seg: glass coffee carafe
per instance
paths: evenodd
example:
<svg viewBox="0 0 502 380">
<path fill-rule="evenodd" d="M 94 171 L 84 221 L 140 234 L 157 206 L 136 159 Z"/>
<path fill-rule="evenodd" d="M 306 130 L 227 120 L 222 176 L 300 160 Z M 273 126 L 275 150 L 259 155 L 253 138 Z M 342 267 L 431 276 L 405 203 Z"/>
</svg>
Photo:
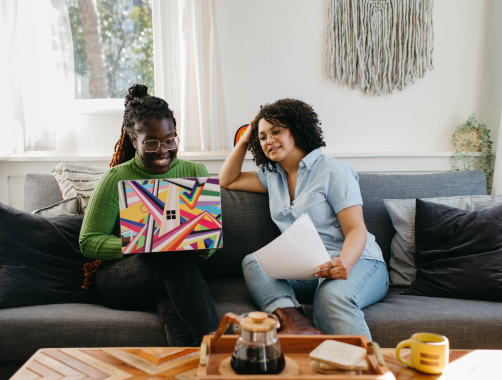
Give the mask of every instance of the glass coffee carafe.
<svg viewBox="0 0 502 380">
<path fill-rule="evenodd" d="M 273 315 L 262 312 L 252 312 L 238 316 L 232 313 L 227 313 L 224 317 L 222 321 L 218 332 L 213 339 L 218 340 L 224 330 L 225 331 L 229 323 L 233 323 L 233 329 L 235 333 L 240 335 L 237 341 L 231 360 L 231 368 L 238 374 L 279 374 L 285 367 L 285 359 L 281 350 L 277 334 L 277 329 L 280 325 L 276 317 Z"/>
</svg>

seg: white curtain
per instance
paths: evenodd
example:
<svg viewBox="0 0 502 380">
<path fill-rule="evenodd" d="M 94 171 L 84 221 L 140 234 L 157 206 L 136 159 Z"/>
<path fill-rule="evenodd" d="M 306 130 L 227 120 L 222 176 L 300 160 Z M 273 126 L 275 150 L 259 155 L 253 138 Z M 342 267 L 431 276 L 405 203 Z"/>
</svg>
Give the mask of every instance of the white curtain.
<svg viewBox="0 0 502 380">
<path fill-rule="evenodd" d="M 180 151 L 230 151 L 233 147 L 223 76 L 223 70 L 217 17 L 216 0 L 154 0 L 154 38 L 155 60 L 155 93 L 166 100 L 174 111 L 181 141 Z"/>
<path fill-rule="evenodd" d="M 73 47 L 68 12 L 63 0 L 0 0 L 0 51 L 2 52 L 0 62 L 0 102 L 3 112 L 4 122 L 0 123 L 0 132 L 2 136 L 0 147 L 0 155 L 30 151 L 56 150 L 56 132 L 69 122 L 66 118 L 70 103 L 74 98 L 74 74 Z"/>
</svg>

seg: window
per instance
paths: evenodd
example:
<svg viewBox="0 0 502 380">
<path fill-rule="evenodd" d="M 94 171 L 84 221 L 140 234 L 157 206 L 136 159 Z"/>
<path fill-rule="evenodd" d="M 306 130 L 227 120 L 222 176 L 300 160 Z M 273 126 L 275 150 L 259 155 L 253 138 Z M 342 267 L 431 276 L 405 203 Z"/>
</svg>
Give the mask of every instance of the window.
<svg viewBox="0 0 502 380">
<path fill-rule="evenodd" d="M 4 137 L 0 144 L 0 155 L 44 151 L 77 156 L 109 156 L 120 133 L 127 89 L 134 83 L 147 84 L 150 94 L 166 99 L 177 118 L 178 130 L 181 138 L 180 151 L 231 150 L 233 145 L 223 81 L 224 75 L 216 19 L 216 2 L 192 0 L 52 0 L 48 1 L 29 1 L 30 7 L 19 1 L 6 1 L 2 8 L 0 43 L 4 54 L 0 60 L 0 102 L 7 111 L 1 129 Z M 154 59 L 154 33 L 156 54 Z M 157 68 L 154 76 L 154 61 Z M 152 18 L 155 17 L 155 31 Z"/>
<path fill-rule="evenodd" d="M 166 219 L 168 220 L 172 219 L 176 219 L 176 211 L 174 210 L 166 210 Z"/>
<path fill-rule="evenodd" d="M 70 22 L 74 54 L 75 80 L 75 99 L 110 98 L 125 98 L 128 89 L 133 83 L 141 83 L 148 86 L 150 94 L 154 94 L 153 41 L 152 18 L 152 5 L 150 0 L 66 0 Z"/>
</svg>

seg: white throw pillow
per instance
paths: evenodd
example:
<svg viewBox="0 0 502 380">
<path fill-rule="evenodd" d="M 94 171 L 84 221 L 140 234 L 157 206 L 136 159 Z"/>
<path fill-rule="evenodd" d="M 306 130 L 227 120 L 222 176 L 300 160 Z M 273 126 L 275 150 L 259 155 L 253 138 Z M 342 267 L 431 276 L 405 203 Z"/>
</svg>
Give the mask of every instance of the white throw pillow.
<svg viewBox="0 0 502 380">
<path fill-rule="evenodd" d="M 393 226 L 397 232 L 392 241 L 391 246 L 391 257 L 389 262 L 390 272 L 389 270 L 390 281 L 392 285 L 405 286 L 410 286 L 415 279 L 416 275 L 415 260 L 415 217 L 416 211 L 415 207 L 416 203 L 416 199 L 385 199 L 383 200 L 391 218 Z M 493 207 L 502 204 L 502 195 L 477 195 L 475 196 L 466 196 L 431 198 L 422 198 L 426 201 L 438 203 L 470 211 L 475 211 Z"/>
<path fill-rule="evenodd" d="M 84 212 L 90 197 L 93 191 L 97 186 L 101 178 L 107 169 L 103 168 L 92 167 L 87 165 L 78 164 L 66 162 L 62 162 L 53 168 L 52 173 L 59 185 L 64 200 L 80 196 L 81 210 Z"/>
</svg>

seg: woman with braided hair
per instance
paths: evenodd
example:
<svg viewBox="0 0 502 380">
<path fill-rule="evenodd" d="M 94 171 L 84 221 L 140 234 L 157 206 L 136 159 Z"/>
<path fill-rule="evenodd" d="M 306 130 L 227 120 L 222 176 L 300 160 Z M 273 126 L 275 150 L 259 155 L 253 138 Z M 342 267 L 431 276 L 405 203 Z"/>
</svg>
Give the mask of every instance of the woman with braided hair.
<svg viewBox="0 0 502 380">
<path fill-rule="evenodd" d="M 166 331 L 167 341 L 170 346 L 197 346 L 205 334 L 213 333 L 217 329 L 218 323 L 214 302 L 196 262 L 204 259 L 208 254 L 208 250 L 137 254 L 123 256 L 120 234 L 118 188 L 118 181 L 130 180 L 199 177 L 210 176 L 203 164 L 185 161 L 177 158 L 179 140 L 176 131 L 176 121 L 166 102 L 162 99 L 148 95 L 146 85 L 133 85 L 126 96 L 124 117 L 121 136 L 115 147 L 115 152 L 109 169 L 101 179 L 88 204 L 80 235 L 80 247 L 84 256 L 100 260 L 95 281 L 97 290 L 105 305 L 112 308 L 126 310 L 140 310 L 156 308 Z"/>
</svg>

